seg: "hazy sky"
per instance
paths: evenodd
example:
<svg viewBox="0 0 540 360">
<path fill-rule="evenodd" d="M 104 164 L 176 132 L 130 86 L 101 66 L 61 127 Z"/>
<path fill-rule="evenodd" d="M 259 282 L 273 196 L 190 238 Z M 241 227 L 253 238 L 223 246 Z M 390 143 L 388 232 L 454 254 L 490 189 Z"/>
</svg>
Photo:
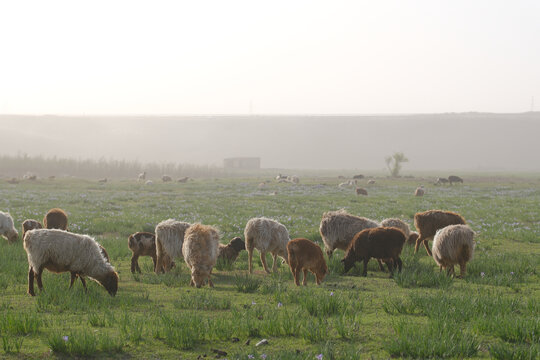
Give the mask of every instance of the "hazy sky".
<svg viewBox="0 0 540 360">
<path fill-rule="evenodd" d="M 474 111 L 521 112 L 531 110 L 532 97 L 536 98 L 535 110 L 540 109 L 540 1 L 455 0 L 451 1 L 421 0 L 371 1 L 225 0 L 207 1 L 0 1 L 0 113 L 23 114 L 238 114 L 252 111 L 257 114 L 374 113 L 429 113 Z"/>
</svg>

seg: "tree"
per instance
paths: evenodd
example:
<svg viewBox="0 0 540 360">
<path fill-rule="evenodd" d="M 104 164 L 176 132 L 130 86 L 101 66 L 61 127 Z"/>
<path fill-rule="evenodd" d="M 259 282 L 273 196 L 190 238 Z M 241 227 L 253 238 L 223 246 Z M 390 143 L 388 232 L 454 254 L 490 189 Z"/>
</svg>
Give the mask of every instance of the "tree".
<svg viewBox="0 0 540 360">
<path fill-rule="evenodd" d="M 408 162 L 408 160 L 402 152 L 397 152 L 390 156 L 386 157 L 385 160 L 388 169 L 392 177 L 398 177 L 400 171 L 402 167 L 401 163 L 406 162 Z"/>
</svg>

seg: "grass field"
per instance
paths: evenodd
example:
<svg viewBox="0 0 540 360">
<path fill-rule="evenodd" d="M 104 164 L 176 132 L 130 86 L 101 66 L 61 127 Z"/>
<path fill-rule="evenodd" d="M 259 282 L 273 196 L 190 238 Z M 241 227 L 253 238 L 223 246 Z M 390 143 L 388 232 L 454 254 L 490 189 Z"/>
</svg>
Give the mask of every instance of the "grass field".
<svg viewBox="0 0 540 360">
<path fill-rule="evenodd" d="M 105 184 L 81 180 L 64 180 L 25 182 L 15 185 L 0 182 L 0 210 L 11 212 L 19 231 L 22 220 L 30 218 L 41 220 L 48 209 L 59 206 L 69 213 L 70 231 L 93 235 L 107 250 L 120 278 L 118 294 L 113 298 L 95 282 L 90 281 L 87 294 L 79 282 L 68 292 L 69 274 L 56 275 L 45 271 L 43 278 L 45 291 L 34 298 L 27 295 L 27 259 L 21 241 L 11 245 L 0 238 L 0 358 L 95 357 L 158 359 L 181 358 L 273 359 L 454 358 L 539 359 L 540 352 L 540 182 L 537 176 L 496 178 L 479 177 L 465 178 L 464 185 L 437 187 L 423 182 L 427 189 L 425 197 L 415 198 L 412 194 L 421 181 L 412 179 L 377 179 L 376 184 L 368 187 L 369 197 L 356 197 L 353 190 L 337 189 L 338 178 L 301 179 L 300 185 L 270 183 L 263 191 L 257 186 L 262 179 L 212 179 L 144 186 L 133 181 L 118 181 Z M 288 267 L 280 265 L 278 274 L 264 275 L 256 254 L 255 275 L 247 275 L 247 255 L 245 251 L 233 266 L 220 265 L 213 273 L 215 288 L 189 288 L 190 273 L 181 259 L 170 274 L 153 275 L 150 257 L 140 258 L 142 275 L 130 274 L 130 252 L 127 246 L 127 235 L 139 231 L 152 231 L 157 223 L 169 218 L 218 226 L 224 242 L 242 234 L 247 220 L 257 216 L 272 217 L 287 226 L 291 237 L 306 237 L 322 245 L 318 227 L 323 212 L 342 208 L 355 214 L 378 220 L 390 217 L 399 217 L 411 224 L 415 212 L 431 209 L 443 209 L 460 212 L 478 234 L 475 256 L 469 264 L 467 279 L 452 279 L 440 274 L 435 263 L 422 248 L 416 256 L 410 247 L 404 248 L 402 273 L 392 278 L 379 270 L 375 260 L 370 261 L 367 278 L 360 277 L 360 265 L 344 277 L 340 260 L 344 253 L 337 250 L 329 264 L 330 272 L 321 286 L 316 286 L 311 274 L 307 288 L 295 287 Z M 254 346 L 263 338 L 268 339 L 268 345 Z"/>
</svg>

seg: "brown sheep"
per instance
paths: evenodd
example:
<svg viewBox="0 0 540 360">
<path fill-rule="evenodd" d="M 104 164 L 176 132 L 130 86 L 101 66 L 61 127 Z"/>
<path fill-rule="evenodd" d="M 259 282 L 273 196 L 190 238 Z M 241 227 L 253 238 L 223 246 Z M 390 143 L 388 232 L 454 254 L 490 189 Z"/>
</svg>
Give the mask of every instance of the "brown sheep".
<svg viewBox="0 0 540 360">
<path fill-rule="evenodd" d="M 450 181 L 446 178 L 442 178 L 441 177 L 437 178 L 437 179 L 435 183 L 436 185 L 441 184 L 446 184 Z"/>
<path fill-rule="evenodd" d="M 454 183 L 463 183 L 463 179 L 458 176 L 452 175 L 448 177 L 449 184 L 452 185 Z"/>
<path fill-rule="evenodd" d="M 204 283 L 207 279 L 210 287 L 214 286 L 210 278 L 213 267 L 217 261 L 218 255 L 219 235 L 218 230 L 211 226 L 199 224 L 195 224 L 186 229 L 185 236 L 182 246 L 182 251 L 186 264 L 191 271 L 191 280 L 190 285 L 200 288 Z"/>
<path fill-rule="evenodd" d="M 227 262 L 232 263 L 236 260 L 242 250 L 246 250 L 245 243 L 240 237 L 236 237 L 231 240 L 229 244 L 225 245 L 220 243 L 218 251 L 218 261 L 223 261 Z"/>
<path fill-rule="evenodd" d="M 415 191 L 415 196 L 418 197 L 422 197 L 425 193 L 425 191 L 423 187 L 418 187 Z"/>
<path fill-rule="evenodd" d="M 107 183 L 108 179 L 106 178 L 101 178 L 103 179 L 99 179 L 98 182 L 102 184 Z"/>
<path fill-rule="evenodd" d="M 466 225 L 449 225 L 437 231 L 433 243 L 433 258 L 439 266 L 441 271 L 447 268 L 447 276 L 454 275 L 454 265 L 460 264 L 460 278 L 464 277 L 466 273 L 466 264 L 472 258 L 475 246 L 474 239 L 474 232 Z"/>
<path fill-rule="evenodd" d="M 419 236 L 418 232 L 415 232 L 411 231 L 408 239 L 407 240 L 406 244 L 409 245 L 415 245 L 417 240 Z"/>
<path fill-rule="evenodd" d="M 35 220 L 31 219 L 26 219 L 22 224 L 22 237 L 24 240 L 24 235 L 25 235 L 27 231 L 35 229 L 42 229 L 43 227 L 41 223 Z"/>
<path fill-rule="evenodd" d="M 162 181 L 165 182 L 171 182 L 172 180 L 171 176 L 165 175 L 162 176 Z"/>
<path fill-rule="evenodd" d="M 153 269 L 155 269 L 157 258 L 156 254 L 156 250 L 155 235 L 151 233 L 147 232 L 136 232 L 138 233 L 131 234 L 128 238 L 128 248 L 132 251 L 131 266 L 131 272 L 133 273 L 136 271 L 141 274 L 141 270 L 139 266 L 138 261 L 139 256 L 151 256 L 153 263 Z"/>
<path fill-rule="evenodd" d="M 362 195 L 367 196 L 368 194 L 367 190 L 363 188 L 356 188 L 356 195 Z"/>
<path fill-rule="evenodd" d="M 290 269 L 293 275 L 295 284 L 299 286 L 300 271 L 303 271 L 303 286 L 307 285 L 307 272 L 310 271 L 316 276 L 316 281 L 317 285 L 321 284 L 325 276 L 328 272 L 328 268 L 321 249 L 318 245 L 307 239 L 303 238 L 296 238 L 287 243 L 287 249 Z"/>
<path fill-rule="evenodd" d="M 43 227 L 47 229 L 55 229 L 68 230 L 68 219 L 67 215 L 65 211 L 59 208 L 53 208 L 48 211 L 45 216 L 43 220 Z"/>
<path fill-rule="evenodd" d="M 367 276 L 367 265 L 371 257 L 382 260 L 386 263 L 391 274 L 392 274 L 397 264 L 400 273 L 402 269 L 402 261 L 399 257 L 406 239 L 404 234 L 400 229 L 391 227 L 377 227 L 363 230 L 355 235 L 348 248 L 342 261 L 346 272 L 350 270 L 356 261 L 364 262 L 362 276 Z"/>
<path fill-rule="evenodd" d="M 460 224 L 466 224 L 465 219 L 460 215 L 454 212 L 438 210 L 430 210 L 420 213 L 416 213 L 414 217 L 414 224 L 419 233 L 419 237 L 416 241 L 415 250 L 415 255 L 422 242 L 429 256 L 433 256 L 428 244 L 428 240 L 432 238 L 436 233 L 436 231 L 449 225 Z"/>
</svg>

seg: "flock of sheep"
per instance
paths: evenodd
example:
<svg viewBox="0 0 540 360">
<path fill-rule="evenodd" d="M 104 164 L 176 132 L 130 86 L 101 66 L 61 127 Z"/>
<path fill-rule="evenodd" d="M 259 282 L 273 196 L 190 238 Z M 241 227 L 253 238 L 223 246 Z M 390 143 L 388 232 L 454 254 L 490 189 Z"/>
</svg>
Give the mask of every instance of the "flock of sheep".
<svg viewBox="0 0 540 360">
<path fill-rule="evenodd" d="M 273 258 L 272 270 L 276 272 L 278 256 L 289 265 L 297 286 L 302 271 L 305 286 L 308 270 L 315 275 L 317 284 L 321 283 L 328 272 L 327 264 L 320 247 L 312 241 L 304 238 L 290 239 L 288 231 L 284 225 L 272 219 L 261 217 L 249 219 L 244 230 L 245 243 L 238 237 L 234 237 L 227 245 L 221 244 L 218 230 L 210 225 L 192 224 L 171 219 L 160 222 L 155 229 L 155 233 L 141 232 L 130 235 L 128 239 L 128 247 L 132 251 L 131 272 L 140 271 L 137 259 L 141 256 L 151 256 L 155 273 L 169 272 L 181 256 L 191 271 L 191 285 L 199 288 L 207 282 L 212 287 L 212 271 L 219 258 L 229 262 L 235 261 L 241 250 L 248 250 L 248 272 L 253 274 L 252 253 L 257 248 L 265 272 L 270 273 L 266 260 L 266 254 L 270 253 Z M 387 219 L 380 222 L 352 215 L 343 210 L 323 213 L 319 230 L 329 259 L 336 248 L 346 251 L 342 261 L 346 272 L 357 262 L 363 262 L 363 276 L 367 276 L 367 264 L 371 258 L 376 258 L 381 269 L 385 263 L 392 274 L 395 269 L 401 271 L 403 264 L 400 256 L 404 243 L 415 244 L 415 254 L 422 243 L 441 269 L 447 269 L 448 275 L 454 274 L 454 265 L 460 265 L 460 277 L 465 275 L 467 262 L 472 258 L 474 247 L 474 232 L 467 226 L 463 217 L 453 211 L 431 210 L 415 214 L 414 223 L 418 232 L 411 232 L 408 224 L 399 219 Z M 50 209 L 43 219 L 43 225 L 35 220 L 25 220 L 22 225 L 23 235 L 23 245 L 28 257 L 29 268 L 28 279 L 28 293 L 34 297 L 34 277 L 40 290 L 44 288 L 41 277 L 44 269 L 57 273 L 69 271 L 71 275 L 70 289 L 76 279 L 80 278 L 86 290 L 85 275 L 101 284 L 114 297 L 118 288 L 118 275 L 111 264 L 106 250 L 91 237 L 69 232 L 67 214 L 61 209 Z M 17 241 L 18 237 L 12 218 L 8 213 L 0 212 L 0 235 L 4 235 L 10 243 Z M 428 246 L 429 239 L 433 239 L 432 252 Z"/>
</svg>

